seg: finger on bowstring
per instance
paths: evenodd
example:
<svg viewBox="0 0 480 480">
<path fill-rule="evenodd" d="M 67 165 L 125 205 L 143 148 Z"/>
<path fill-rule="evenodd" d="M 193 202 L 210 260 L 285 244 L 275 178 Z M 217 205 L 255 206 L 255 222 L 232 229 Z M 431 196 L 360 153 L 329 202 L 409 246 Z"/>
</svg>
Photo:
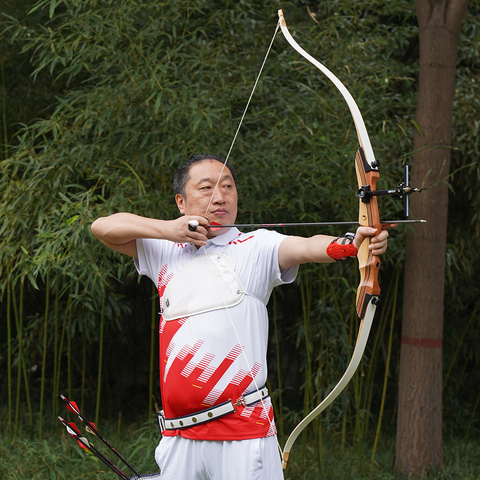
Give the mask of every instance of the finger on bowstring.
<svg viewBox="0 0 480 480">
<path fill-rule="evenodd" d="M 199 225 L 199 221 L 194 219 L 192 219 L 188 221 L 188 230 L 191 232 L 196 232 Z"/>
<path fill-rule="evenodd" d="M 196 217 L 190 217 L 188 221 L 190 231 L 195 231 L 195 227 L 203 227 L 208 226 L 209 222 L 208 218 L 199 216 L 194 216 Z M 190 226 L 192 227 L 190 230 Z"/>
</svg>

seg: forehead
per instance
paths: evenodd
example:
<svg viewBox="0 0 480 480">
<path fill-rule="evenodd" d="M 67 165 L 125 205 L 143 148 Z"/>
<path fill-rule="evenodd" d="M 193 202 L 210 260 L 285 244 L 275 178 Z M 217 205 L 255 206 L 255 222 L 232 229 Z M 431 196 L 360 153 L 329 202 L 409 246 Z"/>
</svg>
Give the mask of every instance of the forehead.
<svg viewBox="0 0 480 480">
<path fill-rule="evenodd" d="M 215 160 L 204 160 L 196 163 L 191 166 L 189 172 L 189 178 L 187 183 L 196 184 L 204 181 L 208 181 L 217 182 L 220 175 L 224 178 L 232 178 L 231 172 L 227 167 L 223 168 L 223 163 Z"/>
</svg>

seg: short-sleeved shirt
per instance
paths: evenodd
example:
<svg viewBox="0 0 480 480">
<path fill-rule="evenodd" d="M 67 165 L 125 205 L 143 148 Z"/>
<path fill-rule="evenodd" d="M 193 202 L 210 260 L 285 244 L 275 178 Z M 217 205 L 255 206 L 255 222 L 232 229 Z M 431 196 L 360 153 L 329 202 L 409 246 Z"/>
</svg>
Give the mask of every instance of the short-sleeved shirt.
<svg viewBox="0 0 480 480">
<path fill-rule="evenodd" d="M 158 287 L 161 311 L 165 309 L 164 296 L 166 288 L 176 275 L 181 279 L 180 288 L 187 297 L 199 285 L 207 298 L 215 295 L 215 280 L 208 271 L 194 266 L 202 264 L 201 256 L 220 255 L 230 263 L 239 286 L 234 294 L 242 293 L 241 301 L 230 306 L 220 304 L 217 308 L 167 320 L 161 316 L 159 331 L 160 376 L 163 409 L 167 418 L 176 418 L 204 410 L 229 400 L 234 402 L 242 396 L 264 386 L 267 376 L 266 356 L 268 340 L 268 316 L 266 306 L 273 288 L 277 285 L 294 282 L 299 266 L 281 271 L 279 267 L 278 252 L 281 243 L 286 237 L 274 231 L 261 230 L 245 233 L 231 227 L 226 233 L 208 240 L 206 246 L 198 249 L 190 244 L 180 244 L 164 240 L 152 239 L 137 239 L 138 258 L 135 262 L 138 272 L 149 277 Z M 206 440 L 237 440 L 266 437 L 276 434 L 271 403 L 269 399 L 252 406 L 241 406 L 233 413 L 200 425 L 180 430 L 165 431 L 164 435 L 180 435 L 186 438 Z M 203 302 L 197 298 L 196 303 Z"/>
</svg>

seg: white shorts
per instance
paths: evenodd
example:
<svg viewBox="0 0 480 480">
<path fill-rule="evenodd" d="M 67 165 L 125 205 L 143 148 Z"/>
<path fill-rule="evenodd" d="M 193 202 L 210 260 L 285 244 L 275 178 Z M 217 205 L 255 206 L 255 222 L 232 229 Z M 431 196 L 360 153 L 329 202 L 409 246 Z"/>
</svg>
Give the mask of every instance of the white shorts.
<svg viewBox="0 0 480 480">
<path fill-rule="evenodd" d="M 155 459 L 161 470 L 161 478 L 167 480 L 284 480 L 280 455 L 276 436 L 238 441 L 214 441 L 185 439 L 180 436 L 173 437 L 163 437 L 156 449 Z"/>
</svg>

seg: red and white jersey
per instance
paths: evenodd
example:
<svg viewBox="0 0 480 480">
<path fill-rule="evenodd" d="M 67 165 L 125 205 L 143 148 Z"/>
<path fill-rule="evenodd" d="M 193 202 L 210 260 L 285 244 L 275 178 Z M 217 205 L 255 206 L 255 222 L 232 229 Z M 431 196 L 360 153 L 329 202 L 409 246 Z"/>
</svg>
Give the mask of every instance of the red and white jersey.
<svg viewBox="0 0 480 480">
<path fill-rule="evenodd" d="M 160 321 L 160 376 L 163 409 L 167 418 L 176 418 L 204 410 L 229 400 L 234 402 L 242 396 L 264 386 L 267 376 L 266 354 L 268 341 L 268 318 L 266 306 L 273 288 L 277 285 L 294 282 L 299 266 L 280 271 L 278 259 L 279 246 L 286 237 L 274 231 L 260 230 L 243 234 L 237 228 L 231 228 L 226 233 L 208 240 L 206 246 L 199 249 L 189 244 L 178 244 L 165 240 L 137 239 L 138 258 L 135 262 L 138 272 L 151 278 L 157 286 L 160 298 L 160 309 L 165 312 Z M 165 431 L 163 435 L 205 440 L 238 440 L 264 437 L 276 434 L 270 398 L 249 407 L 237 407 L 235 412 L 203 424 L 178 431 Z M 218 279 L 206 268 L 194 268 L 205 263 L 210 256 L 216 256 L 232 267 L 232 293 L 242 297 L 229 300 L 218 288 Z M 191 300 L 193 314 L 182 314 L 181 318 L 172 318 L 167 315 L 167 310 L 181 312 L 183 304 L 189 305 Z M 173 281 L 175 274 L 181 282 Z M 171 303 L 182 304 L 171 307 Z M 171 289 L 166 289 L 171 281 Z"/>
</svg>

